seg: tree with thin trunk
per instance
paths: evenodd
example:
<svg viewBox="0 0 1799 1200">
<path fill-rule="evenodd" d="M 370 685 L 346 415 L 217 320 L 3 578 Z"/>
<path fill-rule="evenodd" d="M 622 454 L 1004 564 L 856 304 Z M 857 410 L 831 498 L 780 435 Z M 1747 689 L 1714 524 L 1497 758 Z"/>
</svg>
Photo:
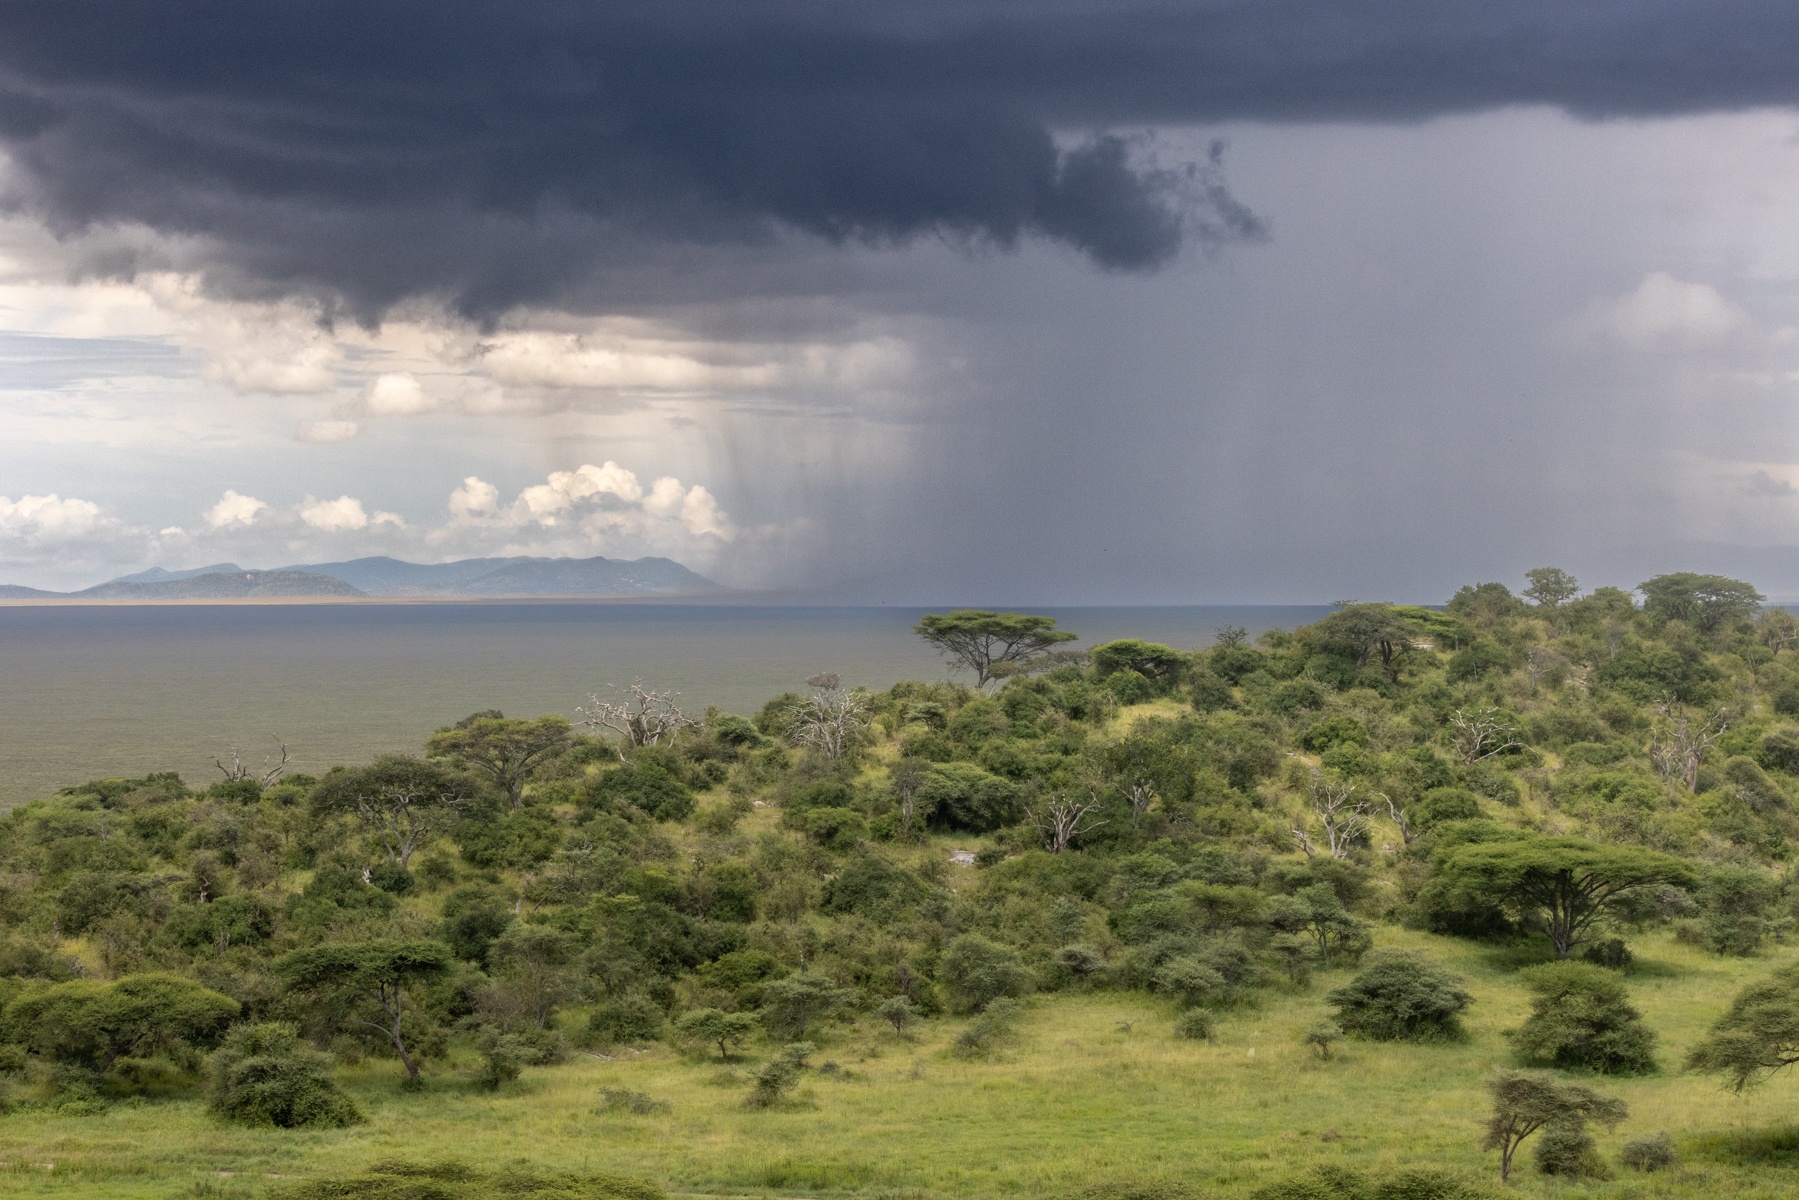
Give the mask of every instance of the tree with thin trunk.
<svg viewBox="0 0 1799 1200">
<path fill-rule="evenodd" d="M 638 680 L 629 685 L 619 699 L 608 700 L 590 692 L 588 705 L 578 710 L 583 717 L 582 724 L 595 729 L 607 729 L 619 735 L 616 751 L 621 762 L 630 762 L 629 751 L 659 744 L 664 739 L 672 739 L 681 729 L 701 724 L 700 720 L 686 715 L 677 704 L 679 693 L 655 691 L 647 688 Z"/>
<path fill-rule="evenodd" d="M 1727 710 L 1719 709 L 1701 723 L 1677 701 L 1670 699 L 1655 706 L 1654 710 L 1662 719 L 1662 725 L 1650 747 L 1650 757 L 1655 770 L 1664 779 L 1680 781 L 1689 793 L 1696 792 L 1699 771 L 1706 753 L 1710 747 L 1722 738 L 1729 728 Z"/>
<path fill-rule="evenodd" d="M 1332 859 L 1343 859 L 1369 825 L 1370 803 L 1355 798 L 1356 785 L 1326 775 L 1320 771 L 1313 771 L 1308 784 L 1308 795 L 1311 809 L 1325 833 L 1325 848 Z M 1320 849 L 1307 829 L 1296 827 L 1289 832 L 1309 859 Z"/>
<path fill-rule="evenodd" d="M 1553 567 L 1543 567 L 1529 570 L 1526 574 L 1529 584 L 1521 594 L 1542 609 L 1551 610 L 1579 596 L 1579 583 L 1573 575 L 1562 569 Z"/>
<path fill-rule="evenodd" d="M 1799 967 L 1789 966 L 1746 988 L 1735 997 L 1726 1013 L 1714 1024 L 1705 1038 L 1689 1052 L 1688 1069 L 1724 1075 L 1738 1093 L 1799 1061 Z"/>
<path fill-rule="evenodd" d="M 1551 1074 L 1531 1071 L 1498 1071 L 1488 1084 L 1495 1103 L 1481 1148 L 1501 1152 L 1500 1176 L 1503 1183 L 1509 1181 L 1516 1151 L 1525 1140 L 1544 1127 L 1567 1126 L 1583 1130 L 1590 1121 L 1613 1127 L 1629 1114 L 1624 1102 L 1602 1095 L 1580 1085 L 1559 1083 Z"/>
<path fill-rule="evenodd" d="M 965 666 L 976 674 L 977 688 L 984 688 L 996 675 L 995 666 L 1021 664 L 1050 651 L 1055 645 L 1076 639 L 1076 634 L 1058 629 L 1052 617 L 981 610 L 957 610 L 944 614 L 927 614 L 913 630 L 955 665 Z"/>
<path fill-rule="evenodd" d="M 1681 859 L 1638 847 L 1594 844 L 1577 838 L 1527 835 L 1506 840 L 1464 845 L 1449 852 L 1436 866 L 1431 883 L 1503 909 L 1528 928 L 1537 928 L 1548 936 L 1558 959 L 1564 959 L 1593 936 L 1596 923 L 1630 891 L 1661 884 L 1692 888 L 1698 880 L 1692 865 Z"/>
<path fill-rule="evenodd" d="M 392 862 L 408 870 L 411 856 L 422 844 L 453 821 L 470 799 L 467 781 L 436 763 L 398 755 L 387 755 L 362 768 L 329 773 L 315 788 L 310 799 L 315 812 L 352 814 L 378 835 Z"/>
<path fill-rule="evenodd" d="M 929 760 L 918 757 L 907 757 L 899 760 L 890 771 L 890 780 L 898 806 L 899 834 L 908 841 L 916 836 L 921 824 L 917 815 L 918 791 L 928 776 L 931 765 Z"/>
<path fill-rule="evenodd" d="M 1040 834 L 1045 849 L 1052 854 L 1060 854 L 1078 837 L 1106 823 L 1096 815 L 1100 807 L 1097 791 L 1090 789 L 1089 799 L 1083 802 L 1064 793 L 1043 803 L 1031 811 L 1030 818 Z"/>
<path fill-rule="evenodd" d="M 861 694 L 845 687 L 840 676 L 831 671 L 810 676 L 806 681 L 811 691 L 808 697 L 794 706 L 793 717 L 789 725 L 789 737 L 798 744 L 811 747 L 832 760 L 841 760 L 867 726 L 867 701 Z"/>
<path fill-rule="evenodd" d="M 521 807 L 524 787 L 532 770 L 571 745 L 571 728 L 567 719 L 558 715 L 544 715 L 533 720 L 509 719 L 495 711 L 474 714 L 455 725 L 438 730 L 427 742 L 427 752 L 434 757 L 446 758 L 471 771 L 485 776 L 506 795 L 515 811 Z"/>
<path fill-rule="evenodd" d="M 1524 744 L 1517 739 L 1515 728 L 1503 720 L 1497 709 L 1485 708 L 1469 712 L 1457 709 L 1449 718 L 1449 744 L 1467 767 L 1508 750 L 1520 747 Z"/>
<path fill-rule="evenodd" d="M 293 952 L 276 961 L 274 970 L 292 992 L 364 1006 L 380 1018 L 357 1016 L 354 1022 L 378 1031 L 390 1044 L 405 1067 L 409 1079 L 417 1079 L 420 1068 L 406 1041 L 405 1020 L 410 994 L 420 986 L 444 976 L 453 961 L 448 947 L 429 940 L 377 940 L 364 942 L 334 943 Z"/>
</svg>

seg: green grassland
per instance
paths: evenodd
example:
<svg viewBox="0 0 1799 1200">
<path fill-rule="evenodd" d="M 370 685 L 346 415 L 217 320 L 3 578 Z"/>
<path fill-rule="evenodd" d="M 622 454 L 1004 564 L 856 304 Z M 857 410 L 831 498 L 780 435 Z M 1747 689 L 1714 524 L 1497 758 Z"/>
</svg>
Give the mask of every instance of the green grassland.
<svg viewBox="0 0 1799 1200">
<path fill-rule="evenodd" d="M 655 1180 L 672 1192 L 701 1195 L 1022 1197 L 1076 1191 L 1093 1181 L 1172 1182 L 1231 1196 L 1322 1163 L 1379 1171 L 1424 1164 L 1491 1178 L 1494 1156 L 1479 1151 L 1487 1072 L 1511 1062 L 1502 1031 L 1517 1025 L 1528 1006 L 1512 975 L 1522 953 L 1387 928 L 1378 943 L 1421 950 L 1464 976 L 1475 998 L 1464 1043 L 1441 1045 L 1343 1043 L 1328 1063 L 1300 1045 L 1299 1032 L 1324 1012 L 1321 993 L 1348 972 L 1325 973 L 1300 993 L 1265 992 L 1256 1004 L 1226 1013 L 1211 1043 L 1174 1039 L 1171 1008 L 1133 996 L 1067 994 L 1034 1000 L 1015 1042 L 987 1061 L 955 1059 L 947 1048 L 961 1022 L 928 1022 L 906 1039 L 869 1017 L 829 1028 L 794 1103 L 769 1112 L 744 1108 L 745 1078 L 758 1053 L 725 1064 L 660 1046 L 531 1070 L 496 1095 L 472 1088 L 454 1056 L 431 1067 L 423 1092 L 401 1093 L 392 1062 L 374 1059 L 340 1073 L 371 1120 L 345 1132 L 250 1130 L 219 1124 L 191 1101 L 141 1101 L 90 1118 L 19 1112 L 0 1125 L 0 1190 L 6 1194 L 148 1197 L 259 1195 L 291 1178 L 344 1173 L 392 1158 L 531 1164 L 540 1169 L 623 1172 Z M 1557 1196 L 1789 1196 L 1799 1185 L 1799 1128 L 1799 1078 L 1783 1077 L 1740 1097 L 1671 1066 L 1649 1077 L 1593 1081 L 1631 1106 L 1631 1118 L 1601 1142 L 1609 1151 L 1628 1137 L 1668 1130 L 1683 1149 L 1676 1171 L 1573 1184 L 1529 1176 L 1519 1190 Z M 1784 961 L 1719 958 L 1663 938 L 1644 942 L 1631 978 L 1635 1001 L 1659 1036 L 1662 1061 L 1675 1065 L 1743 982 Z M 601 1088 L 637 1090 L 669 1107 L 643 1116 L 603 1110 Z"/>
<path fill-rule="evenodd" d="M 1650 581 L 1645 609 L 1616 589 L 1529 607 L 1493 583 L 1461 591 L 1444 612 L 1353 604 L 1308 629 L 1187 652 L 1131 640 L 1041 662 L 986 689 L 915 680 L 875 694 L 816 679 L 749 718 L 689 713 L 660 741 L 484 712 L 438 731 L 422 756 L 278 779 L 99 779 L 0 816 L 0 1194 L 248 1200 L 397 1160 L 635 1176 L 681 1196 L 1301 1200 L 1285 1183 L 1339 1167 L 1389 1182 L 1422 1167 L 1498 1191 L 1496 1155 L 1481 1150 L 1494 1070 L 1520 1065 L 1508 1036 L 1532 1010 L 1524 968 L 1552 957 L 1541 906 L 1511 885 L 1481 892 L 1457 864 L 1569 848 L 1652 870 L 1581 939 L 1624 937 L 1634 958 L 1618 978 L 1656 1040 L 1657 1071 L 1633 1076 L 1555 1075 L 1628 1104 L 1628 1119 L 1599 1133 L 1602 1174 L 1539 1175 L 1526 1148 L 1508 1191 L 1548 1197 L 1775 1197 L 1799 1193 L 1799 1070 L 1736 1093 L 1682 1066 L 1742 989 L 1799 962 L 1799 895 L 1790 866 L 1799 823 L 1799 623 L 1734 581 L 1682 576 Z M 1342 1042 L 1325 1058 L 1303 1042 L 1372 940 L 1452 971 L 1473 998 L 1456 1041 Z M 272 1024 L 323 1093 L 333 1074 L 368 1119 L 343 1129 L 233 1126 L 208 1109 L 239 1037 Z M 369 987 L 318 992 L 293 964 L 399 946 L 434 969 L 399 986 L 418 1082 L 409 1088 Z M 795 1035 L 815 1044 L 795 1092 L 770 1108 L 746 1105 L 753 1078 Z M 956 1051 L 983 1004 L 1022 1002 L 1012 1033 L 975 1058 Z M 1625 1142 L 1667 1132 L 1679 1163 L 1649 1175 L 1619 1165 Z M 689 1043 L 696 1017 L 745 1027 L 733 1060 Z M 962 952 L 972 945 L 1009 980 L 976 996 Z M 781 1015 L 796 989 L 821 999 L 810 1031 Z M 1057 842 L 1050 814 L 1087 800 L 1087 825 Z M 1209 1041 L 1175 1036 L 1183 1004 L 1216 1022 Z M 1406 1200 L 1415 1193 L 1323 1189 L 1307 1200 Z M 1330 796 L 1356 798 L 1357 826 L 1331 833 Z M 903 999 L 920 1018 L 902 1035 L 879 1016 Z M 160 987 L 163 1016 L 114 1007 Z M 404 1200 L 478 1200 L 420 1182 Z M 488 767 L 535 737 L 528 767 Z"/>
</svg>

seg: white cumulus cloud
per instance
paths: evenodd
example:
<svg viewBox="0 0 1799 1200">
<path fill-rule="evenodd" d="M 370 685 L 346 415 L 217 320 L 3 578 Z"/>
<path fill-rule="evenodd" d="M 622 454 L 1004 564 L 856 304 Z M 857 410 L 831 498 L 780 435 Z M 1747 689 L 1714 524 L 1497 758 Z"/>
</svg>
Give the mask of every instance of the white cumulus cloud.
<svg viewBox="0 0 1799 1200">
<path fill-rule="evenodd" d="M 498 508 L 499 488 L 472 475 L 465 478 L 462 486 L 453 491 L 449 500 L 449 508 L 454 518 L 462 519 L 491 516 Z"/>
<path fill-rule="evenodd" d="M 53 493 L 44 495 L 23 495 L 16 501 L 0 495 L 0 536 L 12 541 L 42 546 L 85 540 L 99 531 L 103 523 L 102 511 L 96 503 L 72 497 L 66 499 Z"/>
<path fill-rule="evenodd" d="M 437 408 L 434 399 L 426 393 L 416 378 L 411 374 L 401 372 L 380 375 L 369 383 L 364 392 L 364 406 L 369 414 L 379 416 L 412 416 L 429 412 Z"/>
<path fill-rule="evenodd" d="M 370 518 L 360 501 L 345 494 L 334 500 L 317 500 L 309 496 L 299 510 L 301 519 L 309 526 L 327 532 L 342 532 L 365 529 L 370 523 Z"/>
<path fill-rule="evenodd" d="M 216 504 L 206 514 L 207 525 L 214 530 L 232 526 L 247 526 L 252 524 L 259 513 L 269 507 L 265 502 L 255 497 L 243 495 L 232 489 L 227 489 Z"/>
<path fill-rule="evenodd" d="M 1665 272 L 1653 272 L 1645 276 L 1638 288 L 1614 300 L 1593 306 L 1579 324 L 1587 332 L 1641 349 L 1670 344 L 1704 344 L 1718 341 L 1748 323 L 1747 315 L 1709 284 L 1682 282 Z"/>
</svg>

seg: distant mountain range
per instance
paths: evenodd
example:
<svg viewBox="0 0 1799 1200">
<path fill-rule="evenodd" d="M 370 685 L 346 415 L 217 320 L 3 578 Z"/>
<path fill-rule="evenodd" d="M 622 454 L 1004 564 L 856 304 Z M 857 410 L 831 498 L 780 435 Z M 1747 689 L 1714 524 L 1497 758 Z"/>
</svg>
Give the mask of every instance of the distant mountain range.
<svg viewBox="0 0 1799 1200">
<path fill-rule="evenodd" d="M 439 564 L 418 564 L 381 556 L 334 563 L 296 565 L 267 570 L 246 569 L 230 562 L 175 572 L 156 567 L 76 592 L 61 593 L 13 585 L 0 585 L 0 599 L 197 599 L 324 596 L 447 597 L 550 596 L 648 596 L 719 592 L 727 589 L 667 558 L 651 557 L 634 560 L 517 557 L 471 559 Z"/>
</svg>

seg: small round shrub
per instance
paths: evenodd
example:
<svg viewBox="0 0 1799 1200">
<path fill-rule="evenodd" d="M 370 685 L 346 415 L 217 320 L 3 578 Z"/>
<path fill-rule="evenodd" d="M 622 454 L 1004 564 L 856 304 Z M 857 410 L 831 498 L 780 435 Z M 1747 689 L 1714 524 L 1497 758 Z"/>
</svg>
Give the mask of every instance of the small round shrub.
<svg viewBox="0 0 1799 1200">
<path fill-rule="evenodd" d="M 1183 1012 L 1174 1022 L 1174 1034 L 1180 1038 L 1194 1040 L 1210 1040 L 1215 1032 L 1215 1019 L 1209 1011 L 1202 1008 L 1192 1008 Z"/>
<path fill-rule="evenodd" d="M 1625 970 L 1634 962 L 1634 956 L 1624 941 L 1619 938 L 1613 937 L 1600 940 L 1586 947 L 1582 954 L 1583 961 L 1614 970 Z"/>
<path fill-rule="evenodd" d="M 1328 1061 L 1333 1057 L 1335 1043 L 1343 1037 L 1343 1029 L 1334 1022 L 1325 1020 L 1317 1022 L 1308 1028 L 1301 1038 L 1303 1044 L 1313 1049 L 1321 1059 Z"/>
<path fill-rule="evenodd" d="M 1644 1025 L 1640 1013 L 1629 1004 L 1624 985 L 1616 973 L 1590 963 L 1568 961 L 1545 964 L 1520 971 L 1519 978 L 1533 995 L 1532 1010 L 1524 1025 L 1507 1036 L 1527 1064 L 1592 1070 L 1601 1073 L 1639 1074 L 1654 1070 L 1654 1033 Z"/>
<path fill-rule="evenodd" d="M 1461 1037 L 1460 1014 L 1472 1003 L 1473 997 L 1460 986 L 1460 979 L 1436 965 L 1408 954 L 1388 951 L 1370 955 L 1362 971 L 1347 984 L 1330 992 L 1326 1000 L 1338 1010 L 1337 1023 L 1345 1032 L 1379 1041 L 1455 1039 Z"/>
<path fill-rule="evenodd" d="M 1678 1158 L 1673 1141 L 1665 1131 L 1652 1136 L 1633 1139 L 1625 1144 L 1620 1153 L 1620 1160 L 1626 1168 L 1646 1172 L 1652 1172 L 1674 1166 Z"/>
<path fill-rule="evenodd" d="M 240 1025 L 231 1031 L 209 1061 L 209 1102 L 213 1113 L 237 1124 L 286 1128 L 317 1127 L 339 1128 L 360 1122 L 364 1117 L 331 1076 L 329 1057 L 300 1043 L 296 1027 L 282 1023 Z"/>
<path fill-rule="evenodd" d="M 489 1030 L 481 1038 L 479 1045 L 482 1061 L 475 1080 L 484 1090 L 497 1091 L 503 1084 L 516 1081 L 532 1056 L 531 1049 L 518 1037 Z"/>
<path fill-rule="evenodd" d="M 1583 1124 L 1552 1124 L 1544 1127 L 1538 1135 L 1534 1153 L 1534 1161 L 1539 1173 L 1575 1178 L 1603 1179 L 1609 1174 L 1598 1154 L 1595 1139 Z"/>
<path fill-rule="evenodd" d="M 939 978 L 957 1011 L 978 1012 L 996 999 L 1020 996 L 1034 989 L 1036 980 L 1015 949 L 993 942 L 976 934 L 964 934 L 951 941 L 945 950 L 939 966 Z"/>
</svg>

